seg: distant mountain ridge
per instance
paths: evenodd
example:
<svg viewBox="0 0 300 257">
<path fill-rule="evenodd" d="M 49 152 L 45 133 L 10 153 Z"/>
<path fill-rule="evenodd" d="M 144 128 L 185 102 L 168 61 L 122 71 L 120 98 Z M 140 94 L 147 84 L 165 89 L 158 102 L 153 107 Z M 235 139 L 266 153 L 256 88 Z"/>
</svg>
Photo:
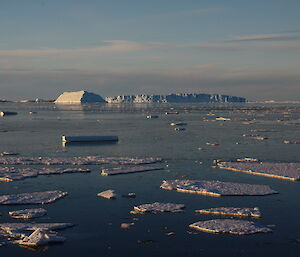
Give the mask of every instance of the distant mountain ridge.
<svg viewBox="0 0 300 257">
<path fill-rule="evenodd" d="M 136 95 L 122 95 L 110 97 L 105 97 L 105 101 L 109 103 L 176 103 L 187 102 L 185 103 L 202 102 L 213 102 L 217 103 L 236 102 L 246 102 L 246 98 L 242 97 L 226 95 L 216 94 L 207 94 L 185 93 L 179 94 L 155 95 L 148 95 L 144 94 Z"/>
</svg>

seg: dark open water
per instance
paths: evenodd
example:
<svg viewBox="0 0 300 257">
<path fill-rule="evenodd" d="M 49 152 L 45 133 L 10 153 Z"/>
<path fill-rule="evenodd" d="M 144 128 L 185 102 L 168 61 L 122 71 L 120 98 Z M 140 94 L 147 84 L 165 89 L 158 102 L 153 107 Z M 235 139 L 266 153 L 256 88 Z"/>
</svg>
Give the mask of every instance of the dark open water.
<svg viewBox="0 0 300 257">
<path fill-rule="evenodd" d="M 13 245 L 0 247 L 0 257 L 66 256 L 79 257 L 110 256 L 162 256 L 166 257 L 187 256 L 299 256 L 300 244 L 294 239 L 300 239 L 300 206 L 299 201 L 300 183 L 215 169 L 211 167 L 214 159 L 231 160 L 241 157 L 254 157 L 263 161 L 286 162 L 300 162 L 300 145 L 288 145 L 281 143 L 285 140 L 300 140 L 300 105 L 223 104 L 147 105 L 93 105 L 60 107 L 53 104 L 32 104 L 0 103 L 0 110 L 17 111 L 19 115 L 0 118 L 0 151 L 13 151 L 25 156 L 83 156 L 88 155 L 142 157 L 163 157 L 165 170 L 107 177 L 101 176 L 101 166 L 91 166 L 92 172 L 88 174 L 72 174 L 45 176 L 8 183 L 0 182 L 0 194 L 18 193 L 61 189 L 68 192 L 68 196 L 54 203 L 42 206 L 48 210 L 48 215 L 34 222 L 71 222 L 77 226 L 59 232 L 68 239 L 64 244 L 51 245 L 33 251 Z M 217 207 L 222 206 L 245 207 L 259 207 L 264 217 L 257 222 L 267 225 L 273 225 L 274 233 L 243 236 L 204 233 L 188 234 L 188 225 L 194 222 L 219 217 L 206 215 L 195 215 L 194 209 Z M 174 191 L 166 191 L 159 188 L 162 180 L 178 178 L 217 180 L 269 185 L 280 194 L 261 197 L 215 197 L 178 193 Z M 134 205 L 156 201 L 186 204 L 185 213 L 133 216 L 128 213 Z M 117 144 L 87 145 L 62 147 L 60 136 L 64 135 L 118 135 L 120 140 Z M 137 196 L 134 200 L 120 197 L 113 201 L 96 197 L 97 193 L 110 188 L 115 189 L 120 196 L 129 192 L 135 192 Z M 0 222 L 16 222 L 8 216 L 7 211 L 24 208 L 22 206 L 0 206 Z M 188 123 L 186 131 L 175 131 L 168 123 L 174 121 L 183 121 Z M 240 135 L 247 133 L 267 136 L 269 140 L 257 141 Z M 139 218 L 129 230 L 122 230 L 118 227 L 124 222 L 130 222 L 132 217 Z M 203 121 L 207 119 L 212 120 L 219 116 L 230 117 L 231 121 L 221 122 Z M 179 115 L 164 115 L 172 108 L 179 111 Z M 146 119 L 146 114 L 159 114 L 159 119 Z M 267 129 L 273 132 L 250 132 L 251 129 Z M 219 142 L 219 146 L 207 146 L 205 142 Z M 166 232 L 175 232 L 175 236 L 166 236 Z M 247 120 L 255 121 L 251 124 L 242 124 Z M 206 116 L 212 112 L 217 116 Z M 30 115 L 29 110 L 38 113 Z"/>
</svg>

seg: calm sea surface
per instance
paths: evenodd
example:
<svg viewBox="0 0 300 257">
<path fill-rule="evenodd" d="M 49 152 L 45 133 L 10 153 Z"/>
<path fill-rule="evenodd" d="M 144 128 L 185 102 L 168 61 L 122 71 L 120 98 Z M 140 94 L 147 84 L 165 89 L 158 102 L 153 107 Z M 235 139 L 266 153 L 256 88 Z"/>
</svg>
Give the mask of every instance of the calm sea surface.
<svg viewBox="0 0 300 257">
<path fill-rule="evenodd" d="M 0 152 L 7 151 L 18 152 L 22 156 L 76 156 L 99 155 L 105 157 L 161 157 L 164 161 L 153 166 L 164 166 L 164 170 L 106 177 L 101 176 L 101 167 L 113 167 L 117 165 L 91 166 L 92 172 L 87 174 L 69 174 L 37 177 L 14 182 L 0 182 L 0 195 L 4 194 L 54 190 L 68 191 L 68 196 L 53 203 L 43 206 L 48 212 L 47 216 L 34 220 L 34 222 L 70 222 L 77 225 L 72 228 L 60 231 L 60 235 L 66 237 L 66 243 L 46 246 L 33 251 L 12 244 L 0 247 L 0 257 L 64 256 L 81 257 L 108 256 L 122 257 L 133 256 L 162 256 L 166 257 L 189 256 L 299 256 L 300 241 L 300 183 L 239 173 L 211 168 L 214 159 L 231 160 L 242 157 L 253 157 L 262 161 L 281 162 L 300 162 L 300 145 L 291 145 L 283 144 L 283 140 L 300 140 L 300 105 L 284 104 L 177 104 L 129 105 L 89 105 L 59 106 L 52 104 L 18 103 L 0 103 L 0 111 L 15 111 L 19 114 L 15 116 L 0 117 Z M 218 218 L 220 216 L 198 215 L 194 214 L 195 209 L 218 207 L 222 206 L 243 207 L 259 207 L 264 217 L 257 221 L 265 225 L 271 225 L 274 233 L 243 236 L 204 233 L 190 234 L 188 225 L 197 221 Z M 216 180 L 269 185 L 280 194 L 267 196 L 237 197 L 213 197 L 166 191 L 159 188 L 163 179 L 184 179 Z M 185 212 L 141 215 L 130 215 L 130 210 L 137 205 L 156 201 L 186 204 Z M 115 135 L 119 137 L 119 142 L 115 144 L 61 145 L 61 135 Z M 8 216 L 8 211 L 37 206 L 0 206 L 0 222 L 16 222 Z M 114 189 L 119 196 L 115 201 L 97 197 L 97 193 L 108 189 Z M 182 121 L 188 124 L 185 131 L 176 131 L 168 123 Z M 258 134 L 269 138 L 263 141 L 254 140 L 241 134 Z M 120 223 L 135 222 L 134 226 L 127 230 L 120 230 Z M 127 199 L 120 196 L 134 191 L 138 196 L 134 199 Z M 160 115 L 158 119 L 145 119 L 148 114 Z M 216 117 L 232 118 L 230 121 L 214 121 Z M 179 114 L 165 115 L 166 111 L 178 111 Z M 269 132 L 250 132 L 255 129 L 263 129 Z M 218 143 L 218 146 L 207 146 L 206 142 Z M 166 236 L 167 232 L 175 232 L 174 236 Z M 212 113 L 216 116 L 206 115 Z"/>
</svg>

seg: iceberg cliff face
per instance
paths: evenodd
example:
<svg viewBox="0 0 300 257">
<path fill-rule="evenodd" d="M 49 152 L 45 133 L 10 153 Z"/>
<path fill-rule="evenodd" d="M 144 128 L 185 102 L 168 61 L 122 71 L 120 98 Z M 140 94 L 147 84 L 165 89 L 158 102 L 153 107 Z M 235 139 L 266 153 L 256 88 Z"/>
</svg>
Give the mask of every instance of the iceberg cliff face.
<svg viewBox="0 0 300 257">
<path fill-rule="evenodd" d="M 69 104 L 84 103 L 102 102 L 105 103 L 106 101 L 99 95 L 85 91 L 81 90 L 83 91 L 69 92 L 65 92 L 58 97 L 55 101 L 55 103 Z"/>
<path fill-rule="evenodd" d="M 196 102 L 219 102 L 223 103 L 228 102 L 246 102 L 246 98 L 234 96 L 215 94 L 196 94 L 188 93 L 186 94 L 179 94 L 157 95 L 124 95 L 112 97 L 106 97 L 105 100 L 109 103 L 152 103 L 156 102 L 157 103 L 176 103 L 185 102 L 189 103 Z"/>
</svg>

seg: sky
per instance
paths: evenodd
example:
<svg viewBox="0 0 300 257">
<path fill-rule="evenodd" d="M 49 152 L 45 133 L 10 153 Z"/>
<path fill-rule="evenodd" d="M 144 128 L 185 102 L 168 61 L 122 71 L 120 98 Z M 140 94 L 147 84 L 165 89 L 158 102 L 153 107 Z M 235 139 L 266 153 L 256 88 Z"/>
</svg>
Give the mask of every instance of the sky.
<svg viewBox="0 0 300 257">
<path fill-rule="evenodd" d="M 128 94 L 207 93 L 215 93 L 242 96 L 252 101 L 272 100 L 281 101 L 300 101 L 300 0 L 150 0 L 0 0 L 0 99 L 55 99 L 64 91 L 86 90 L 105 96 Z"/>
</svg>

